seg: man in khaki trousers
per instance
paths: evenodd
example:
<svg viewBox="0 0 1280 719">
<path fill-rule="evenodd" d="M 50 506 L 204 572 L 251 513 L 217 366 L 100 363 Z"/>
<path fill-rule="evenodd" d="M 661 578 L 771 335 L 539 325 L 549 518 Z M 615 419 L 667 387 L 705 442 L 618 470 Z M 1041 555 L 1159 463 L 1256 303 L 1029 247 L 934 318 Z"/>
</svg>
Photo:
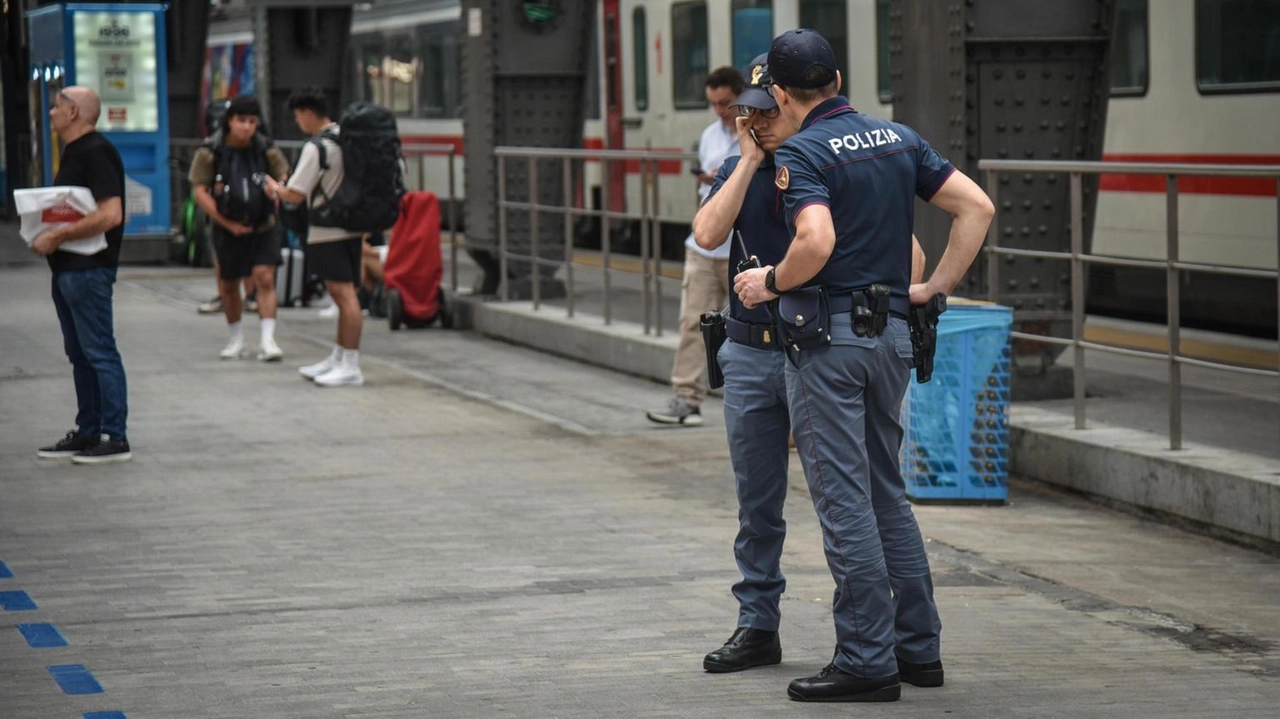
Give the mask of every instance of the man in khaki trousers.
<svg viewBox="0 0 1280 719">
<path fill-rule="evenodd" d="M 730 243 L 710 251 L 699 248 L 691 232 L 686 242 L 678 343 L 671 378 L 674 395 L 664 409 L 646 412 L 648 419 L 657 423 L 681 426 L 695 426 L 703 424 L 700 408 L 708 390 L 702 379 L 706 365 L 705 352 L 699 326 L 701 313 L 725 306 L 729 285 L 728 262 Z M 708 75 L 705 90 L 707 101 L 718 117 L 703 131 L 698 148 L 700 168 L 696 168 L 700 203 L 706 199 L 718 170 L 726 158 L 740 154 L 735 122 L 737 111 L 734 103 L 746 85 L 738 69 L 726 66 L 717 69 Z"/>
</svg>

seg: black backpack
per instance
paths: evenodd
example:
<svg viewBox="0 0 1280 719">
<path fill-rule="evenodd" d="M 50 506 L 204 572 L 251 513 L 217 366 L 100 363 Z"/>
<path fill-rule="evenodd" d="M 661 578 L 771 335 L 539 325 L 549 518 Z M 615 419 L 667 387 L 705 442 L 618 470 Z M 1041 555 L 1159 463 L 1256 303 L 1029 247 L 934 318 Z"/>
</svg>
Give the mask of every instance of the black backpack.
<svg viewBox="0 0 1280 719">
<path fill-rule="evenodd" d="M 226 146 L 223 131 L 219 130 L 207 139 L 204 146 L 212 151 L 215 170 L 213 193 L 219 212 L 227 218 L 256 228 L 275 212 L 275 204 L 262 190 L 269 169 L 267 152 L 273 145 L 270 139 L 261 133 L 256 133 L 249 148 L 235 149 Z"/>
<path fill-rule="evenodd" d="M 339 228 L 362 232 L 390 230 L 398 218 L 401 199 L 405 191 L 402 167 L 401 145 L 394 115 L 384 107 L 370 103 L 358 102 L 349 106 L 340 117 L 340 133 L 325 132 L 319 137 L 336 143 L 342 151 L 344 177 L 333 197 L 328 197 L 318 184 L 316 190 L 325 200 L 324 204 L 311 210 L 310 219 L 311 226 Z M 312 139 L 318 150 L 321 170 L 329 169 L 325 147 L 321 139 Z"/>
</svg>

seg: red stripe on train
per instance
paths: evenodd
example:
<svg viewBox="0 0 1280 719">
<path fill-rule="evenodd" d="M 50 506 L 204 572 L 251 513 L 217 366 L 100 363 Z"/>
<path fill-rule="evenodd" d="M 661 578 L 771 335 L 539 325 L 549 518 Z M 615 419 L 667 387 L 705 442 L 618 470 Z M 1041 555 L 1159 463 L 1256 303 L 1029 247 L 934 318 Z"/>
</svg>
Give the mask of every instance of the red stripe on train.
<svg viewBox="0 0 1280 719">
<path fill-rule="evenodd" d="M 424 144 L 452 145 L 460 156 L 464 150 L 464 137 L 459 135 L 401 135 L 401 140 L 403 145 Z M 660 175 L 680 175 L 684 171 L 682 167 L 683 163 L 677 160 L 668 160 L 657 163 Z M 595 150 L 604 149 L 604 141 L 600 138 L 585 138 L 583 148 Z M 624 162 L 627 174 L 640 174 L 640 163 L 636 160 L 629 160 Z M 673 151 L 680 151 L 679 148 L 651 148 L 656 150 Z M 598 162 L 598 160 L 589 160 L 589 162 Z"/>
<path fill-rule="evenodd" d="M 1195 194 L 1270 197 L 1277 197 L 1277 180 L 1271 178 L 1207 177 L 1181 176 L 1178 182 L 1179 194 Z M 1280 165 L 1280 155 L 1197 154 L 1193 155 L 1108 153 L 1103 156 L 1103 161 L 1184 164 Z M 1099 187 L 1101 191 L 1150 193 L 1164 193 L 1166 189 L 1165 177 L 1156 175 L 1115 174 L 1101 174 Z"/>
</svg>

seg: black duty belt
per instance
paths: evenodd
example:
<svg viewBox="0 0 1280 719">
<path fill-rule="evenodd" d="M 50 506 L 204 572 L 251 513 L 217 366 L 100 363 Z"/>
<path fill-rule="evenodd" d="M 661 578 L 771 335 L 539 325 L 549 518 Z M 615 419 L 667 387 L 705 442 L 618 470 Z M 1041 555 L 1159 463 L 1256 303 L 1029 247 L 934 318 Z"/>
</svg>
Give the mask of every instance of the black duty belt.
<svg viewBox="0 0 1280 719">
<path fill-rule="evenodd" d="M 726 317 L 726 331 L 728 338 L 737 343 L 747 345 L 759 349 L 782 349 L 774 324 L 758 324 L 739 321 L 731 317 Z"/>
<path fill-rule="evenodd" d="M 863 289 L 857 289 L 847 292 L 830 294 L 828 300 L 831 314 L 836 314 L 850 312 L 855 306 L 860 307 L 865 306 L 866 296 Z M 889 314 L 907 321 L 910 308 L 909 299 L 905 297 L 891 296 L 889 302 Z"/>
</svg>

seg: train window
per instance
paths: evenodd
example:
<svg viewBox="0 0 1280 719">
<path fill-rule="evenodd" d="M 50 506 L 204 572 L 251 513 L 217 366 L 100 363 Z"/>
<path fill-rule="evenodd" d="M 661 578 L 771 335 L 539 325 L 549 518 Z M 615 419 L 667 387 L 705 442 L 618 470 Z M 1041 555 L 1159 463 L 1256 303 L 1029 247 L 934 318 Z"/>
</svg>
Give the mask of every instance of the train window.
<svg viewBox="0 0 1280 719">
<path fill-rule="evenodd" d="M 385 105 L 386 103 L 384 78 L 382 60 L 384 55 L 381 37 L 370 37 L 361 42 L 356 52 L 358 79 L 357 85 L 359 89 L 360 99 L 367 101 Z"/>
<path fill-rule="evenodd" d="M 799 27 L 815 28 L 827 39 L 831 46 L 842 74 L 847 76 L 849 54 L 847 12 L 846 0 L 801 0 L 799 8 Z"/>
<path fill-rule="evenodd" d="M 635 106 L 637 111 L 647 111 L 649 103 L 649 71 L 647 59 L 647 19 L 645 9 L 641 7 L 634 8 L 632 21 L 633 29 L 633 68 L 634 76 L 633 85 Z"/>
<path fill-rule="evenodd" d="M 1196 61 L 1198 86 L 1201 91 L 1214 93 L 1280 91 L 1280 0 L 1196 0 Z"/>
<path fill-rule="evenodd" d="M 701 109 L 706 107 L 705 80 L 709 70 L 708 25 L 706 4 L 700 0 L 696 2 L 684 2 L 673 4 L 671 10 L 672 40 L 672 72 L 674 105 L 676 109 Z"/>
<path fill-rule="evenodd" d="M 891 46 L 889 34 L 889 9 L 890 0 L 876 0 L 877 75 L 877 86 L 880 103 L 891 103 L 893 98 L 890 72 Z"/>
<path fill-rule="evenodd" d="M 414 116 L 426 118 L 448 118 L 459 116 L 459 50 L 457 38 L 458 26 L 452 23 L 420 27 L 418 40 L 420 69 L 418 105 Z"/>
<path fill-rule="evenodd" d="M 757 55 L 768 51 L 773 37 L 773 19 L 772 0 L 732 0 L 731 9 L 732 41 L 732 65 L 745 70 Z"/>
<path fill-rule="evenodd" d="M 383 71 L 387 82 L 386 97 L 386 105 L 396 116 L 412 116 L 416 103 L 418 64 L 414 50 L 414 38 L 409 35 L 398 35 L 390 38 L 388 52 L 383 62 Z"/>
<path fill-rule="evenodd" d="M 1148 87 L 1148 0 L 1118 0 L 1116 11 L 1115 33 L 1112 45 L 1111 70 L 1111 96 L 1144 96 Z"/>
</svg>

